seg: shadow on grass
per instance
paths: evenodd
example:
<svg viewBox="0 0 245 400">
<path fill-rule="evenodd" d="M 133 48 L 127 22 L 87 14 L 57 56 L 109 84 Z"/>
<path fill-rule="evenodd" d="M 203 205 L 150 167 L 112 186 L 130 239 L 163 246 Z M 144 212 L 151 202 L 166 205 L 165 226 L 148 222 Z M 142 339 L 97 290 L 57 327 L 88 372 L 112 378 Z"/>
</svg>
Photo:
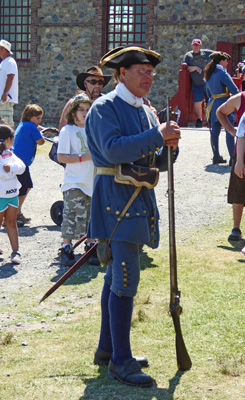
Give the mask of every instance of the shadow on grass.
<svg viewBox="0 0 245 400">
<path fill-rule="evenodd" d="M 4 279 L 9 278 L 14 275 L 18 273 L 14 267 L 14 265 L 12 263 L 8 262 L 0 266 L 0 279 Z M 0 262 L 1 261 L 4 259 L 0 258 Z"/>
<path fill-rule="evenodd" d="M 219 248 L 230 251 L 235 252 L 240 252 L 245 245 L 245 241 L 243 239 L 242 241 L 236 242 L 229 241 L 230 246 L 228 245 L 224 246 L 226 245 L 218 245 L 217 248 Z"/>
<path fill-rule="evenodd" d="M 179 385 L 181 377 L 185 373 L 182 371 L 177 371 L 175 375 L 169 381 L 169 387 L 165 389 L 166 388 L 158 388 L 156 384 L 149 388 L 141 388 L 130 386 L 124 385 L 119 382 L 115 380 L 114 381 L 107 377 L 107 368 L 99 367 L 98 372 L 99 376 L 95 378 L 83 379 L 83 381 L 86 386 L 83 396 L 78 399 L 81 400 L 127 400 L 172 400 L 175 398 L 173 396 L 177 386 Z"/>
<path fill-rule="evenodd" d="M 84 284 L 89 282 L 97 277 L 99 273 L 105 273 L 106 269 L 100 265 L 98 266 L 85 263 L 70 277 L 62 284 L 65 285 L 71 285 Z M 59 257 L 56 257 L 56 262 L 51 264 L 53 265 L 57 264 L 58 270 L 57 268 L 56 275 L 51 280 L 51 282 L 56 282 L 68 271 L 69 267 L 65 267 L 60 264 Z M 75 259 L 76 263 L 81 257 L 81 255 L 76 255 Z"/>
<path fill-rule="evenodd" d="M 221 164 L 209 164 L 211 165 L 206 165 L 205 170 L 207 172 L 215 173 L 223 175 L 229 173 L 230 173 L 230 171 L 231 167 L 226 164 L 227 165 Z"/>
<path fill-rule="evenodd" d="M 51 231 L 51 232 L 54 231 L 60 232 L 60 227 L 56 225 L 43 225 L 30 227 L 29 225 L 24 225 L 23 227 L 19 227 L 18 230 L 18 236 L 20 237 L 24 237 L 33 236 L 39 232 L 40 230 Z M 2 230 L 5 234 L 7 233 L 6 228 L 7 227 L 3 227 L 3 230 Z"/>
<path fill-rule="evenodd" d="M 140 256 L 140 270 L 145 270 L 147 268 L 156 268 L 160 267 L 158 265 L 153 263 L 153 258 L 148 256 L 147 252 L 142 251 L 141 255 Z"/>
<path fill-rule="evenodd" d="M 80 267 L 73 275 L 64 282 L 64 285 L 69 285 L 84 284 L 89 282 L 93 279 L 97 278 L 98 274 L 106 272 L 106 267 L 91 265 L 86 263 Z M 140 257 L 140 270 L 144 270 L 147 268 L 158 268 L 159 266 L 153 263 L 153 258 L 149 257 L 147 253 L 143 251 Z M 67 272 L 69 268 L 65 267 L 60 264 L 59 257 L 56 257 L 52 265 L 57 266 L 56 276 L 51 279 L 51 282 L 56 282 Z M 81 254 L 75 256 L 76 263 L 80 258 Z"/>
<path fill-rule="evenodd" d="M 51 231 L 55 231 L 60 232 L 60 227 L 56 225 L 43 225 L 30 227 L 29 225 L 24 225 L 24 226 L 19 228 L 18 231 L 19 238 L 20 237 L 33 236 L 39 232 L 41 230 Z M 6 228 L 5 229 L 6 231 Z"/>
</svg>

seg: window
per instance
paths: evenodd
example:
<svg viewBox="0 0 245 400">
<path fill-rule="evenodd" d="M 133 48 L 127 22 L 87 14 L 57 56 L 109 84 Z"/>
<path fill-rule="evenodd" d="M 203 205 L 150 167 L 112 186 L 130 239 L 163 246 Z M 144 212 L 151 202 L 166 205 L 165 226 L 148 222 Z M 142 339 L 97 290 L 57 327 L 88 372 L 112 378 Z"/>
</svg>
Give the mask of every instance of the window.
<svg viewBox="0 0 245 400">
<path fill-rule="evenodd" d="M 107 0 L 107 51 L 115 47 L 123 45 L 133 45 L 144 46 L 146 41 L 146 0 Z"/>
<path fill-rule="evenodd" d="M 0 37 L 3 38 L 11 43 L 13 52 L 16 60 L 21 61 L 30 61 L 30 38 L 31 16 L 31 0 L 0 0 Z"/>
<path fill-rule="evenodd" d="M 245 60 L 245 45 L 243 44 L 239 46 L 239 54 L 240 52 L 239 60 L 237 60 L 241 62 Z"/>
</svg>

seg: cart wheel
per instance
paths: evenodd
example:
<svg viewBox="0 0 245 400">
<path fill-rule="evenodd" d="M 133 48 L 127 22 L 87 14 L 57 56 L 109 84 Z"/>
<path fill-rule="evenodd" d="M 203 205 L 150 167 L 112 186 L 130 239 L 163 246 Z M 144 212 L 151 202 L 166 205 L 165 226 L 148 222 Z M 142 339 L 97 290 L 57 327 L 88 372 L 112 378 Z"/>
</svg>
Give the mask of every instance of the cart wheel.
<svg viewBox="0 0 245 400">
<path fill-rule="evenodd" d="M 64 205 L 63 201 L 59 200 L 61 201 L 57 201 L 51 206 L 50 213 L 51 217 L 53 221 L 56 225 L 61 226 L 63 218 L 63 209 Z"/>
</svg>

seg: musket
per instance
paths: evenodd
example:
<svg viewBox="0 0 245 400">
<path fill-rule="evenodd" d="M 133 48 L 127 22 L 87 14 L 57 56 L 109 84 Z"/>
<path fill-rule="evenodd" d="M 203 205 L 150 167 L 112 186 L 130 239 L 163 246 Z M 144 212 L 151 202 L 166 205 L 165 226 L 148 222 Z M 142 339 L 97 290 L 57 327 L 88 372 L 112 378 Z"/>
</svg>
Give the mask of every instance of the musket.
<svg viewBox="0 0 245 400">
<path fill-rule="evenodd" d="M 86 262 L 87 262 L 90 257 L 96 253 L 97 243 L 96 243 L 76 262 L 54 285 L 44 294 L 44 295 L 40 301 L 40 303 L 46 299 L 56 290 L 71 276 Z"/>
<path fill-rule="evenodd" d="M 181 330 L 180 319 L 180 315 L 182 311 L 182 307 L 180 305 L 180 291 L 178 290 L 177 275 L 177 260 L 176 251 L 175 228 L 174 194 L 174 187 L 173 164 L 173 149 L 170 145 L 168 148 L 168 191 L 169 225 L 169 247 L 170 269 L 170 296 L 169 313 L 173 320 L 175 331 L 175 339 L 176 351 L 177 365 L 179 370 L 183 371 L 191 369 L 192 364 L 191 360 L 187 351 L 184 341 Z M 167 96 L 167 123 L 170 119 L 169 112 L 169 99 Z"/>
<path fill-rule="evenodd" d="M 81 238 L 77 240 L 77 242 L 73 245 L 69 251 L 70 252 L 71 252 L 77 247 L 87 238 L 87 234 L 85 233 Z"/>
</svg>

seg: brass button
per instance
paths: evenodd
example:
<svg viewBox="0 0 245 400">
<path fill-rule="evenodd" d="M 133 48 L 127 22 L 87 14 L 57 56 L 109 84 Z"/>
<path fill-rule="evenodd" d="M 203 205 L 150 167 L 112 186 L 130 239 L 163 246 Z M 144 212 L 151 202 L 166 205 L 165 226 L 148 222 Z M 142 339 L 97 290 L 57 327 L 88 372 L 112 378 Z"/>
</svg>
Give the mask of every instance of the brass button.
<svg viewBox="0 0 245 400">
<path fill-rule="evenodd" d="M 136 216 L 140 216 L 140 213 L 138 212 L 136 212 Z"/>
<path fill-rule="evenodd" d="M 117 210 L 115 213 L 117 215 L 121 214 L 119 213 L 121 212 Z"/>
<path fill-rule="evenodd" d="M 154 221 L 155 219 L 155 217 L 151 217 L 151 220 Z"/>
<path fill-rule="evenodd" d="M 148 212 L 145 210 L 143 210 L 143 213 L 146 214 Z"/>
<path fill-rule="evenodd" d="M 127 278 L 124 278 L 124 282 L 127 282 Z"/>
<path fill-rule="evenodd" d="M 149 155 L 153 154 L 152 153 L 152 151 L 149 151 Z"/>
<path fill-rule="evenodd" d="M 159 149 L 159 147 L 156 147 L 157 152 Z"/>
<path fill-rule="evenodd" d="M 127 277 L 129 275 L 127 274 L 123 274 L 124 277 Z"/>
<path fill-rule="evenodd" d="M 130 213 L 127 213 L 125 214 L 127 218 L 128 217 L 130 216 Z"/>
<path fill-rule="evenodd" d="M 123 268 L 123 272 L 126 272 L 127 270 L 127 268 Z"/>
<path fill-rule="evenodd" d="M 129 286 L 126 284 L 124 284 L 124 288 L 127 288 Z"/>
<path fill-rule="evenodd" d="M 154 240 L 151 240 L 151 244 L 155 243 L 154 242 Z"/>
<path fill-rule="evenodd" d="M 126 262 L 122 262 L 121 266 L 122 264 L 122 266 L 126 266 Z"/>
<path fill-rule="evenodd" d="M 143 124 L 143 128 L 146 128 L 146 124 Z"/>
<path fill-rule="evenodd" d="M 142 110 L 141 108 L 138 109 L 140 113 Z"/>
<path fill-rule="evenodd" d="M 142 114 L 141 119 L 144 120 L 144 116 Z"/>
<path fill-rule="evenodd" d="M 155 228 L 154 227 L 154 224 L 150 226 L 151 229 Z"/>
<path fill-rule="evenodd" d="M 140 157 L 145 158 L 145 154 L 141 154 L 143 155 Z"/>
<path fill-rule="evenodd" d="M 110 207 L 106 207 L 106 210 L 109 211 L 110 211 Z"/>
<path fill-rule="evenodd" d="M 154 232 L 150 232 L 152 233 L 149 235 L 154 236 Z"/>
</svg>

